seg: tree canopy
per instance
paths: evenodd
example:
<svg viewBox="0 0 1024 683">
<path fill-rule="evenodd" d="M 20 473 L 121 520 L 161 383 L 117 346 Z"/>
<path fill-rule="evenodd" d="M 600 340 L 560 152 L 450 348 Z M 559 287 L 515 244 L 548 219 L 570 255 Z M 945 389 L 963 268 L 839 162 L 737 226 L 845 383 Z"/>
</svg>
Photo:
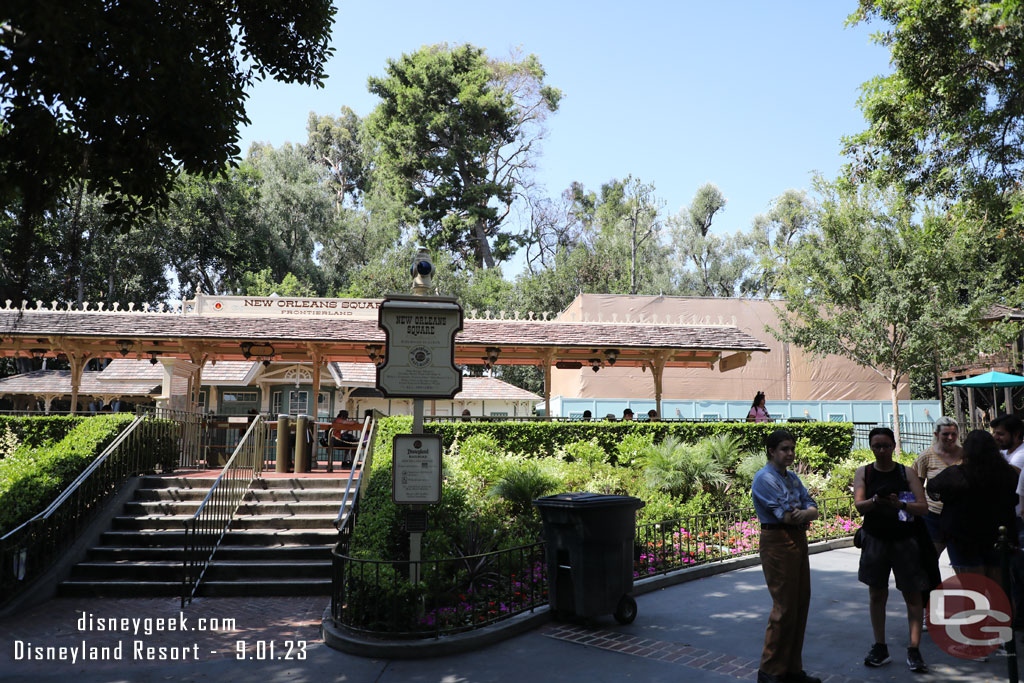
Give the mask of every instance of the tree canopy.
<svg viewBox="0 0 1024 683">
<path fill-rule="evenodd" d="M 545 72 L 534 54 L 521 59 L 489 60 L 483 49 L 468 44 L 451 48 L 445 44 L 426 47 L 388 62 L 386 77 L 370 77 L 368 89 L 383 100 L 369 118 L 368 129 L 374 143 L 378 178 L 406 205 L 414 208 L 431 247 L 444 247 L 459 255 L 464 263 L 490 268 L 512 256 L 517 246 L 513 234 L 501 227 L 516 198 L 527 186 L 546 116 L 557 109 L 562 92 L 544 84 Z"/>
<path fill-rule="evenodd" d="M 239 124 L 247 123 L 244 104 L 246 87 L 265 76 L 286 82 L 322 85 L 325 62 L 332 52 L 328 44 L 334 9 L 330 0 L 289 0 L 272 4 L 231 0 L 214 3 L 174 2 L 41 2 L 37 0 L 9 0 L 0 11 L 0 209 L 15 221 L 23 244 L 33 243 L 33 231 L 73 181 L 86 181 L 90 193 L 102 197 L 108 221 L 125 227 L 166 202 L 179 170 L 205 175 L 219 174 L 238 153 Z M 4 253 L 16 274 L 16 289 L 25 292 L 27 268 L 21 255 Z"/>
</svg>

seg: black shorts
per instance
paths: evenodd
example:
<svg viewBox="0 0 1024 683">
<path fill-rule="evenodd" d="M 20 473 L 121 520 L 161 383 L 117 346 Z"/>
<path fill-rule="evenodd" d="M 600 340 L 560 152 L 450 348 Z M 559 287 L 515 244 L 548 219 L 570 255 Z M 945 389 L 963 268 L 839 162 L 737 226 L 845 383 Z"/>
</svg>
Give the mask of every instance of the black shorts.
<svg viewBox="0 0 1024 683">
<path fill-rule="evenodd" d="M 873 588 L 888 588 L 890 572 L 895 575 L 896 586 L 901 592 L 916 591 L 925 591 L 930 587 L 927 574 L 921 563 L 920 552 L 917 539 L 913 536 L 897 540 L 885 540 L 879 539 L 865 532 L 863 536 L 863 542 L 857 580 Z"/>
</svg>

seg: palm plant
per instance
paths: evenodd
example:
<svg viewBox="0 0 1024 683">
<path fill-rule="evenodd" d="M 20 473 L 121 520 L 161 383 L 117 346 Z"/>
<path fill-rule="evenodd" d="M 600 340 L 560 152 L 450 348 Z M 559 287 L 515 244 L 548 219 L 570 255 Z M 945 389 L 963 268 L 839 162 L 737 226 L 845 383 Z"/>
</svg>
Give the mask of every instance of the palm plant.
<svg viewBox="0 0 1024 683">
<path fill-rule="evenodd" d="M 558 482 L 545 472 L 534 461 L 528 461 L 510 469 L 491 487 L 489 494 L 506 500 L 512 507 L 516 514 L 528 513 L 532 508 L 532 501 L 554 489 Z"/>
<path fill-rule="evenodd" d="M 667 492 L 673 495 L 688 498 L 698 491 L 724 488 L 728 483 L 728 477 L 719 462 L 705 449 L 682 443 L 677 437 L 667 437 L 664 441 L 651 447 L 645 458 L 645 468 L 642 475 L 644 483 L 650 488 Z"/>
</svg>

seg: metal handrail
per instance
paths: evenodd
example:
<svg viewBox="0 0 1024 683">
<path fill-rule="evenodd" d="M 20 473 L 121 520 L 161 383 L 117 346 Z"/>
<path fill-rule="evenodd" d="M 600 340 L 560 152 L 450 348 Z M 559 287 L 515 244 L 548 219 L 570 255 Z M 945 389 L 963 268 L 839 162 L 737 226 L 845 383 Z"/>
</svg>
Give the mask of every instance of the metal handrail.
<svg viewBox="0 0 1024 683">
<path fill-rule="evenodd" d="M 182 426 L 179 436 L 179 457 L 178 468 L 197 468 L 203 460 L 201 456 L 201 449 L 204 438 L 205 422 L 206 416 L 203 412 L 178 410 L 157 406 L 141 406 L 136 408 L 136 415 L 150 415 L 159 419 L 170 419 Z"/>
<path fill-rule="evenodd" d="M 247 431 L 191 519 L 184 521 L 184 544 L 181 603 L 182 608 L 193 599 L 216 551 L 229 528 L 234 515 L 249 489 L 253 480 L 262 472 L 264 443 L 266 436 L 266 425 L 261 416 L 255 416 Z M 248 472 L 240 476 L 233 476 L 240 472 Z"/>
<path fill-rule="evenodd" d="M 15 597 L 18 586 L 23 586 L 49 569 L 55 560 L 78 536 L 80 531 L 108 498 L 115 493 L 129 477 L 155 470 L 164 455 L 159 448 L 153 448 L 153 437 L 172 439 L 177 426 L 170 422 L 161 423 L 144 416 L 137 417 L 42 511 L 0 538 L 0 594 L 6 599 Z"/>
<path fill-rule="evenodd" d="M 360 436 L 360 441 L 353 459 L 353 463 L 348 475 L 348 479 L 339 511 L 334 523 L 339 533 L 350 532 L 355 512 L 358 494 L 364 489 L 364 481 L 363 472 L 371 461 L 376 435 L 377 421 L 369 416 L 365 416 Z M 353 485 L 357 469 L 360 473 L 358 490 L 353 491 Z M 366 437 L 369 430 L 369 438 Z"/>
</svg>

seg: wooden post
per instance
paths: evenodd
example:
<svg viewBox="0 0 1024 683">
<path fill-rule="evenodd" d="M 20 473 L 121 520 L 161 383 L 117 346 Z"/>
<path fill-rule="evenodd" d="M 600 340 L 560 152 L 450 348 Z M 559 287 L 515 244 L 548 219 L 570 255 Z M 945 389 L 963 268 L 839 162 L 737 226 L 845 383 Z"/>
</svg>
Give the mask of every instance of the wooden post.
<svg viewBox="0 0 1024 683">
<path fill-rule="evenodd" d="M 86 363 L 89 357 L 89 353 L 84 351 L 67 349 L 63 351 L 68 358 L 71 369 L 71 389 L 72 389 L 69 413 L 74 414 L 77 410 L 77 405 L 82 375 Z"/>
<path fill-rule="evenodd" d="M 648 366 L 651 370 L 654 383 L 656 407 L 659 419 L 662 415 L 663 372 L 671 351 L 659 351 L 654 354 L 653 362 L 649 362 Z"/>
<path fill-rule="evenodd" d="M 967 421 L 964 419 L 962 402 L 961 397 L 960 387 L 955 386 L 953 387 L 954 409 L 954 416 L 959 425 L 966 425 Z"/>
<path fill-rule="evenodd" d="M 970 429 L 976 429 L 976 421 L 975 412 L 976 406 L 975 402 L 974 387 L 968 387 L 968 407 L 969 415 L 968 424 L 970 425 Z"/>
<path fill-rule="evenodd" d="M 555 349 L 549 349 L 543 355 L 544 391 L 545 415 L 545 419 L 550 421 L 551 417 L 550 401 L 551 389 L 551 368 L 554 362 L 555 353 Z"/>
<path fill-rule="evenodd" d="M 308 347 L 310 352 L 313 364 L 312 373 L 312 409 L 311 411 L 314 424 L 319 417 L 318 403 L 321 380 L 321 376 L 322 354 L 320 348 L 315 345 L 311 344 Z"/>
<path fill-rule="evenodd" d="M 1008 386 L 1004 388 L 1004 394 L 1005 414 L 1009 415 L 1014 414 L 1013 392 L 1012 387 Z"/>
</svg>

